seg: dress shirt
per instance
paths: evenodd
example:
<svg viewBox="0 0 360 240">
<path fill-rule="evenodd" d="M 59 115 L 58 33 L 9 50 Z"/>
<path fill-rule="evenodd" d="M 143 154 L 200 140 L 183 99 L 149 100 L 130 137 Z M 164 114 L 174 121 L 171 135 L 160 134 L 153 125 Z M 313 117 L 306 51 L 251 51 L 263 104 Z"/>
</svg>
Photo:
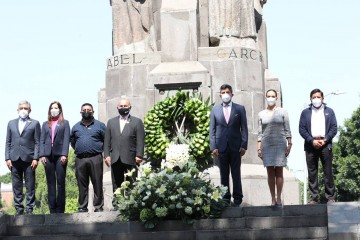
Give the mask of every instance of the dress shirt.
<svg viewBox="0 0 360 240">
<path fill-rule="evenodd" d="M 104 137 L 106 128 L 105 124 L 95 119 L 93 119 L 92 123 L 87 126 L 81 121 L 75 124 L 72 129 L 70 139 L 71 145 L 75 151 L 75 155 L 102 153 L 103 149 Z"/>
<path fill-rule="evenodd" d="M 325 122 L 324 105 L 323 105 L 318 109 L 312 106 L 311 123 L 311 133 L 313 137 L 325 137 Z"/>
<path fill-rule="evenodd" d="M 23 118 L 19 118 L 18 126 L 20 135 L 21 135 L 24 128 L 28 119 L 29 118 L 21 119 Z"/>
<path fill-rule="evenodd" d="M 224 108 L 227 108 L 229 115 L 229 119 L 230 119 L 232 104 L 232 102 L 228 103 L 229 104 L 222 103 L 224 116 L 226 116 L 226 112 L 225 114 L 226 109 Z"/>
<path fill-rule="evenodd" d="M 129 114 L 124 117 L 120 115 L 119 114 L 120 129 L 121 134 L 125 126 L 128 122 Z"/>
</svg>

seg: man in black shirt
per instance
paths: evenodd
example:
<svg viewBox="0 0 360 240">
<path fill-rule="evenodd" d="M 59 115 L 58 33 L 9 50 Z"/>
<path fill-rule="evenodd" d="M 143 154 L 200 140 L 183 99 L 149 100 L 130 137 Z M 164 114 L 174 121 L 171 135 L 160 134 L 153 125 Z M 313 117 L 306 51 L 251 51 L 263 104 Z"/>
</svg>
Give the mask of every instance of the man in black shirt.
<svg viewBox="0 0 360 240">
<path fill-rule="evenodd" d="M 81 108 L 82 120 L 73 126 L 70 137 L 70 142 L 72 147 L 75 151 L 76 157 L 75 161 L 76 175 L 79 189 L 78 212 L 87 212 L 88 200 L 89 177 L 93 185 L 94 193 L 93 205 L 95 209 L 95 212 L 99 212 L 103 211 L 104 200 L 103 193 L 103 159 L 102 155 L 105 131 L 105 124 L 97 120 L 93 116 L 94 112 L 93 107 L 90 103 L 84 103 Z"/>
</svg>

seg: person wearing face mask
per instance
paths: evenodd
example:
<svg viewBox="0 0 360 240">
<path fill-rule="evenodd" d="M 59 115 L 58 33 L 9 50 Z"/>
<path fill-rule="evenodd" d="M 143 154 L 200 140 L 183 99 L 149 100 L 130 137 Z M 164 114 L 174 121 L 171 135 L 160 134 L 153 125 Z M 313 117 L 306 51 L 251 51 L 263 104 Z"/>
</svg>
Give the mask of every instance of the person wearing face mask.
<svg viewBox="0 0 360 240">
<path fill-rule="evenodd" d="M 25 100 L 19 102 L 17 110 L 19 117 L 13 120 L 9 121 L 7 128 L 6 142 L 5 147 L 5 160 L 8 167 L 11 172 L 14 200 L 14 204 L 16 211 L 16 215 L 20 215 L 24 214 L 23 195 L 23 182 L 25 179 L 26 195 L 26 214 L 32 214 L 35 203 L 35 169 L 37 168 L 39 156 L 40 138 L 40 134 L 41 130 L 39 122 L 29 117 L 31 110 L 31 104 Z"/>
<path fill-rule="evenodd" d="M 124 174 L 133 169 L 143 161 L 145 133 L 144 126 L 142 120 L 134 116 L 130 115 L 131 105 L 129 99 L 124 96 L 122 96 L 118 102 L 117 109 L 119 115 L 111 119 L 107 123 L 104 144 L 104 152 L 105 162 L 108 167 L 111 167 L 111 172 L 113 188 L 113 192 L 122 185 L 120 184 L 125 181 Z M 115 198 L 113 202 L 114 210 L 117 208 Z M 127 179 L 125 180 L 131 181 L 131 179 Z"/>
<path fill-rule="evenodd" d="M 246 113 L 244 106 L 235 103 L 231 101 L 233 96 L 232 87 L 227 84 L 223 84 L 220 88 L 220 96 L 222 100 L 222 104 L 214 106 L 210 115 L 210 148 L 214 156 L 218 158 L 218 164 L 220 171 L 221 184 L 228 188 L 224 198 L 230 206 L 231 200 L 231 195 L 229 187 L 229 174 L 231 170 L 233 188 L 232 194 L 233 198 L 233 205 L 238 208 L 242 202 L 243 197 L 241 179 L 241 173 L 240 169 L 241 165 L 241 158 L 246 152 L 248 144 L 248 131 Z"/>
<path fill-rule="evenodd" d="M 272 200 L 271 206 L 282 206 L 281 195 L 284 181 L 283 176 L 283 168 L 287 163 L 287 158 L 290 152 L 292 145 L 292 138 L 291 134 L 288 114 L 286 110 L 276 106 L 277 94 L 275 90 L 271 89 L 266 92 L 266 95 L 267 108 L 258 114 L 258 155 L 263 161 L 264 166 L 267 168 L 268 184 Z M 275 194 L 275 186 L 276 188 L 276 197 Z"/>
<path fill-rule="evenodd" d="M 94 192 L 93 203 L 95 213 L 96 212 L 102 212 L 104 203 L 103 188 L 103 159 L 102 154 L 106 127 L 105 124 L 97 120 L 93 116 L 94 112 L 93 107 L 90 103 L 84 103 L 81 107 L 81 112 L 82 120 L 75 124 L 72 128 L 70 136 L 70 142 L 71 146 L 75 151 L 76 156 L 75 161 L 75 172 L 78 184 L 79 191 L 78 206 L 78 212 L 88 212 L 88 201 L 89 179 L 91 180 Z"/>
<path fill-rule="evenodd" d="M 49 104 L 47 121 L 43 122 L 40 140 L 40 160 L 44 166 L 46 175 L 48 191 L 48 202 L 50 213 L 64 213 L 65 209 L 65 182 L 67 163 L 67 159 L 69 150 L 70 130 L 69 122 L 64 119 L 63 111 L 60 102 L 55 101 Z"/>
<path fill-rule="evenodd" d="M 336 135 L 338 130 L 336 117 L 334 111 L 325 105 L 323 92 L 319 89 L 315 89 L 311 91 L 310 96 L 311 104 L 301 112 L 299 124 L 299 133 L 304 139 L 304 148 L 306 156 L 306 160 L 308 169 L 308 173 L 309 189 L 311 194 L 311 198 L 308 204 L 317 204 L 319 200 L 318 191 L 318 166 L 319 158 L 322 163 L 325 181 L 325 196 L 329 204 L 330 203 L 334 203 L 336 199 L 334 179 L 332 169 L 332 140 Z"/>
</svg>

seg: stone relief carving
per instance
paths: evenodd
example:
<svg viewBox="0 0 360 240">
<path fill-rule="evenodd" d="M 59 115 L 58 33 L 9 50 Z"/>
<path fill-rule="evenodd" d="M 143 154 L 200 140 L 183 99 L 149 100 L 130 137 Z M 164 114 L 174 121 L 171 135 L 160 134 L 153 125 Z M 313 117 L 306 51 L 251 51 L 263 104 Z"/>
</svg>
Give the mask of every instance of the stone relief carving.
<svg viewBox="0 0 360 240">
<path fill-rule="evenodd" d="M 210 44 L 213 46 L 219 45 L 220 46 L 243 46 L 256 48 L 257 27 L 255 21 L 255 9 L 254 5 L 261 8 L 266 2 L 266 0 L 209 0 L 209 26 Z"/>
<path fill-rule="evenodd" d="M 154 24 L 154 18 L 151 0 L 111 0 L 110 3 L 112 7 L 113 17 L 113 54 L 116 55 L 123 53 L 150 52 L 157 50 L 156 43 L 156 34 Z"/>
</svg>

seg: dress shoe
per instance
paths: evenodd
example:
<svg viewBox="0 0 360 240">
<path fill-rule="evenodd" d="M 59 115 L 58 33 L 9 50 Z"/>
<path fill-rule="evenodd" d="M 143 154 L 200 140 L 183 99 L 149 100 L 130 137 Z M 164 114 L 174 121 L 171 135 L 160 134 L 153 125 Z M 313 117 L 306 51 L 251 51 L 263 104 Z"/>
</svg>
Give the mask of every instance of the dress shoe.
<svg viewBox="0 0 360 240">
<path fill-rule="evenodd" d="M 318 202 L 314 200 L 310 200 L 308 204 L 312 205 L 316 205 L 317 203 Z"/>
<path fill-rule="evenodd" d="M 33 215 L 33 210 L 27 210 L 26 214 L 29 215 Z"/>
<path fill-rule="evenodd" d="M 20 209 L 22 210 L 19 209 L 18 211 L 17 209 L 15 215 L 23 215 L 24 214 L 24 210 Z"/>
<path fill-rule="evenodd" d="M 103 208 L 97 208 L 99 209 L 95 209 L 94 212 L 103 212 Z"/>
<path fill-rule="evenodd" d="M 327 205 L 328 204 L 336 203 L 335 202 L 335 200 L 333 199 L 328 199 Z"/>
<path fill-rule="evenodd" d="M 88 212 L 88 209 L 86 208 L 80 208 L 79 210 L 78 208 L 78 213 L 83 213 Z"/>
<path fill-rule="evenodd" d="M 234 207 L 240 207 L 241 203 L 242 202 L 237 201 L 233 201 L 235 202 L 231 205 Z"/>
</svg>

